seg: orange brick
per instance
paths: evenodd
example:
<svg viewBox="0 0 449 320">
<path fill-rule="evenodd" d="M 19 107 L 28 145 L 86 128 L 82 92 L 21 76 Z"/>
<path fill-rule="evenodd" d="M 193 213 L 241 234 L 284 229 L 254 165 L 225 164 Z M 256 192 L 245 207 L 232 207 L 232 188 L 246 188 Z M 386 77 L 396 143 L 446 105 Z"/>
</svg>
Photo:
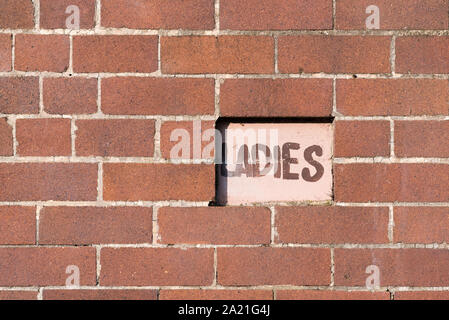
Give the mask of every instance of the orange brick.
<svg viewBox="0 0 449 320">
<path fill-rule="evenodd" d="M 191 115 L 214 114 L 214 79 L 162 78 L 120 77 L 117 78 L 107 78 L 102 80 L 102 109 L 104 113 L 109 114 L 138 115 Z"/>
<path fill-rule="evenodd" d="M 398 37 L 396 40 L 396 72 L 400 73 L 425 74 L 442 74 L 449 73 L 449 36 L 430 37 L 418 36 L 413 37 Z"/>
<path fill-rule="evenodd" d="M 0 113 L 13 114 L 21 114 L 32 113 L 34 114 L 39 112 L 39 79 L 36 77 L 0 77 Z"/>
<path fill-rule="evenodd" d="M 9 34 L 0 34 L 0 71 L 6 72 L 7 71 L 11 71 L 12 65 L 12 36 Z"/>
<path fill-rule="evenodd" d="M 112 72 L 116 73 L 125 72 L 141 72 L 150 73 L 156 71 L 158 67 L 158 36 L 136 35 L 94 35 L 92 36 L 74 36 L 73 41 L 73 67 L 75 72 Z"/>
<path fill-rule="evenodd" d="M 36 238 L 36 207 L 3 206 L 0 206 L 0 244 L 7 245 L 35 244 Z"/>
<path fill-rule="evenodd" d="M 245 285 L 329 285 L 330 281 L 330 250 L 319 248 L 261 248 L 218 248 L 218 283 L 222 285 L 234 286 Z"/>
<path fill-rule="evenodd" d="M 202 165 L 148 164 L 128 164 L 124 163 L 120 164 L 107 163 L 103 165 L 104 177 L 104 199 L 109 200 L 137 201 L 142 200 L 177 200 L 200 201 L 209 201 L 214 197 L 215 187 L 215 171 L 213 165 Z"/>
<path fill-rule="evenodd" d="M 13 141 L 12 126 L 8 125 L 7 118 L 0 118 L 0 156 L 12 156 L 13 154 Z"/>
<path fill-rule="evenodd" d="M 95 0 L 40 0 L 40 27 L 47 29 L 67 29 L 66 21 L 73 13 L 71 10 L 69 14 L 65 12 L 69 6 L 77 6 L 79 9 L 80 25 L 80 29 L 92 29 L 95 25 Z"/>
<path fill-rule="evenodd" d="M 390 155 L 390 125 L 389 121 L 335 121 L 335 135 L 334 156 L 339 157 L 365 157 L 388 156 Z"/>
<path fill-rule="evenodd" d="M 449 121 L 395 121 L 395 154 L 399 157 L 438 157 L 445 158 L 449 157 L 449 144 L 446 142 L 449 141 Z"/>
<path fill-rule="evenodd" d="M 22 156 L 71 156 L 71 123 L 70 119 L 18 119 L 16 122 L 16 135 L 18 143 L 17 153 Z"/>
<path fill-rule="evenodd" d="M 208 73 L 215 74 L 238 73 L 248 74 L 255 73 L 274 73 L 274 38 L 265 36 L 184 36 L 180 37 L 161 37 L 161 60 L 163 73 L 189 73 L 193 74 Z"/>
<path fill-rule="evenodd" d="M 89 114 L 97 112 L 97 79 L 91 78 L 44 78 L 43 85 L 43 101 L 45 112 L 52 114 Z"/>
<path fill-rule="evenodd" d="M 354 80 L 337 80 L 337 110 L 344 115 L 351 116 L 378 116 L 439 115 L 446 115 L 449 111 L 449 87 L 446 80 L 430 79 L 358 79 Z"/>
<path fill-rule="evenodd" d="M 0 293 L 0 300 L 37 300 L 38 292 L 37 290 L 25 290 L 27 291 L 21 290 L 23 291 L 15 290 L 1 290 Z"/>
<path fill-rule="evenodd" d="M 317 244 L 329 243 L 333 244 L 340 243 L 388 243 L 388 230 L 389 212 L 388 208 L 352 207 L 334 207 L 313 206 L 309 207 L 276 207 L 276 230 L 278 235 L 277 242 L 282 243 L 300 243 L 308 244 L 312 243 Z"/>
<path fill-rule="evenodd" d="M 276 80 L 268 79 L 233 79 L 227 80 L 221 85 L 220 104 L 221 115 L 231 117 L 326 117 L 332 115 L 332 81 L 327 79 L 280 79 Z"/>
<path fill-rule="evenodd" d="M 41 71 L 64 72 L 68 69 L 69 65 L 70 43 L 69 37 L 65 35 L 50 35 L 28 34 L 17 34 L 15 40 L 15 69 L 22 71 Z"/>
<path fill-rule="evenodd" d="M 34 28 L 34 6 L 32 1 L 28 0 L 0 0 L 0 28 L 15 29 L 30 29 Z"/>
<path fill-rule="evenodd" d="M 100 285 L 105 286 L 189 286 L 211 285 L 214 277 L 213 260 L 213 249 L 207 249 L 191 248 L 186 250 L 174 248 L 103 248 L 101 251 L 101 267 Z"/>
<path fill-rule="evenodd" d="M 220 29 L 245 30 L 280 30 L 309 29 L 313 30 L 322 29 L 332 29 L 332 2 L 328 0 L 286 0 L 278 2 L 267 0 L 248 0 L 244 1 L 236 0 L 225 0 L 220 3 Z"/>
<path fill-rule="evenodd" d="M 334 253 L 335 273 L 335 286 L 366 286 L 366 280 L 370 274 L 365 273 L 367 267 L 371 265 L 376 265 L 380 271 L 380 286 L 384 287 L 389 286 L 447 286 L 449 283 L 449 275 L 447 271 L 449 267 L 449 252 L 446 250 L 430 249 L 335 249 Z"/>
<path fill-rule="evenodd" d="M 276 300 L 390 300 L 390 292 L 381 292 L 359 291 L 348 291 L 326 290 L 276 290 Z"/>
<path fill-rule="evenodd" d="M 123 243 L 151 243 L 152 239 L 152 208 L 132 207 L 110 207 L 106 208 L 98 207 L 45 207 L 40 211 L 39 236 L 39 244 L 58 244 L 77 245 Z"/>
<path fill-rule="evenodd" d="M 449 179 L 449 165 L 443 164 L 338 164 L 334 166 L 334 177 L 335 201 L 353 202 L 449 202 L 449 190 L 447 187 Z"/>
<path fill-rule="evenodd" d="M 46 300 L 157 300 L 157 290 L 137 289 L 98 289 L 71 289 L 67 290 L 61 289 L 43 289 L 43 299 Z"/>
<path fill-rule="evenodd" d="M 282 73 L 317 73 L 321 72 L 328 73 L 386 73 L 390 72 L 390 63 L 389 61 L 391 37 L 379 36 L 327 36 L 303 35 L 301 36 L 283 36 L 279 37 L 278 48 L 279 71 Z"/>
<path fill-rule="evenodd" d="M 76 154 L 80 156 L 102 156 L 107 157 L 111 156 L 122 157 L 152 157 L 154 154 L 154 141 L 155 127 L 154 120 L 119 119 L 119 120 L 110 119 L 106 120 L 78 120 L 76 123 L 77 128 L 76 135 Z"/>
<path fill-rule="evenodd" d="M 213 207 L 195 207 L 189 208 L 165 207 L 158 210 L 158 221 L 160 240 L 158 242 L 168 244 L 233 244 L 237 245 L 244 244 L 269 244 L 271 231 L 271 211 L 267 208 L 257 208 L 231 207 L 227 208 Z"/>
<path fill-rule="evenodd" d="M 160 291 L 159 298 L 161 300 L 272 300 L 273 295 L 271 290 L 256 290 L 252 289 L 248 290 L 210 290 L 206 289 L 194 290 L 166 290 L 164 289 Z"/>
<path fill-rule="evenodd" d="M 214 0 L 192 0 L 188 1 L 182 0 L 170 0 L 172 1 L 156 0 L 151 1 L 143 0 L 135 0 L 131 3 L 127 0 L 109 0 L 102 3 L 102 26 L 117 28 L 144 29 L 185 29 L 194 30 L 198 29 L 205 30 L 209 30 L 213 29 L 215 25 L 214 18 Z"/>
</svg>

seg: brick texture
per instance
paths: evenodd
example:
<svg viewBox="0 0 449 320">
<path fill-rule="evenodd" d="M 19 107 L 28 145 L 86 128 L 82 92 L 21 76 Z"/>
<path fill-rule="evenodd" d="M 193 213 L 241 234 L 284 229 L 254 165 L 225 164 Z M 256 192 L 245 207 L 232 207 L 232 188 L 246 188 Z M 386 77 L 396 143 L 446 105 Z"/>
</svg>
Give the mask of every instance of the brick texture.
<svg viewBox="0 0 449 320">
<path fill-rule="evenodd" d="M 34 9 L 32 1 L 26 0 L 2 0 L 0 3 L 0 27 L 8 29 L 32 29 L 34 26 Z"/>
<path fill-rule="evenodd" d="M 8 34 L 0 34 L 0 71 L 4 72 L 5 71 L 10 71 L 12 67 L 12 36 Z"/>
<path fill-rule="evenodd" d="M 272 300 L 272 291 L 268 290 L 161 290 L 159 297 L 160 300 Z"/>
<path fill-rule="evenodd" d="M 157 290 L 137 289 L 133 290 L 119 289 L 72 289 L 68 290 L 58 289 L 46 289 L 43 293 L 43 299 L 46 300 L 157 300 Z"/>
<path fill-rule="evenodd" d="M 34 244 L 36 240 L 36 207 L 3 206 L 0 206 L 0 243 L 4 245 Z"/>
<path fill-rule="evenodd" d="M 0 156 L 12 156 L 13 154 L 13 129 L 11 125 L 7 122 L 7 118 L 0 118 Z"/>
<path fill-rule="evenodd" d="M 0 112 L 7 114 L 33 114 L 38 113 L 39 107 L 39 81 L 37 77 L 0 77 Z"/>
<path fill-rule="evenodd" d="M 353 291 L 322 290 L 277 290 L 276 293 L 276 299 L 279 300 L 390 300 L 390 293 L 386 292 Z"/>
<path fill-rule="evenodd" d="M 77 6 L 79 10 L 80 23 L 79 25 L 80 29 L 92 29 L 95 25 L 95 0 L 42 0 L 40 3 L 40 27 L 47 29 L 66 29 L 67 25 L 66 21 L 73 14 L 73 10 L 68 10 L 68 6 Z M 68 22 L 72 22 L 70 18 Z"/>
</svg>

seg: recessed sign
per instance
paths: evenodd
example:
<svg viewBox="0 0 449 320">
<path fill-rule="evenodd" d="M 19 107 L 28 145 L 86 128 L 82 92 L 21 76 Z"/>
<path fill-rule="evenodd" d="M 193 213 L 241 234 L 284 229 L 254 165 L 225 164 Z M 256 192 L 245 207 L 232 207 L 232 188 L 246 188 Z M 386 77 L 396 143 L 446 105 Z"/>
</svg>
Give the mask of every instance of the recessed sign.
<svg viewBox="0 0 449 320">
<path fill-rule="evenodd" d="M 332 200 L 332 150 L 333 142 L 332 125 L 328 123 L 229 123 L 220 128 L 222 143 L 222 151 L 218 168 L 218 186 L 217 197 L 220 204 L 236 205 L 263 202 L 317 201 Z"/>
</svg>

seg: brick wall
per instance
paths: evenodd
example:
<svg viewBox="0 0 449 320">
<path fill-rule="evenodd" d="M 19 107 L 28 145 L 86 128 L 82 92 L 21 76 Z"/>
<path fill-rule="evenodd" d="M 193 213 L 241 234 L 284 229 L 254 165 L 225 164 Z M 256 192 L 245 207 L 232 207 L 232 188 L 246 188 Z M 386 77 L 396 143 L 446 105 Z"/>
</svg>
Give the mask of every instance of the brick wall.
<svg viewBox="0 0 449 320">
<path fill-rule="evenodd" d="M 354 0 L 0 0 L 0 299 L 106 299 L 117 298 L 144 299 L 364 299 L 449 298 L 449 66 L 449 2 L 445 0 L 409 1 Z M 333 166 L 334 182 L 333 201 L 322 203 L 263 203 L 256 206 L 232 207 L 209 207 L 215 196 L 215 172 L 212 158 L 170 159 L 170 132 L 177 128 L 192 129 L 192 121 L 201 119 L 203 127 L 213 127 L 217 118 L 222 117 L 332 117 L 335 134 Z M 380 25 L 367 31 L 365 9 L 372 4 L 380 10 Z M 380 287 L 366 288 L 366 267 L 375 264 L 380 272 Z M 80 11 L 79 31 L 68 29 L 66 8 L 74 4 Z M 68 290 L 69 265 L 78 267 L 81 287 Z"/>
</svg>

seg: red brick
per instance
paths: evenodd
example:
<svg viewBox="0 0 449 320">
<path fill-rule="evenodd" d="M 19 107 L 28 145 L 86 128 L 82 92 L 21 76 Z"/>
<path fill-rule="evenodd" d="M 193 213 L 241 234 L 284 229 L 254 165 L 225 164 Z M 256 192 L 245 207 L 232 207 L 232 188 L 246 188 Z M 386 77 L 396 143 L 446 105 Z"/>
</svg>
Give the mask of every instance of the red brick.
<svg viewBox="0 0 449 320">
<path fill-rule="evenodd" d="M 13 142 L 12 127 L 8 124 L 7 119 L 8 118 L 0 118 L 0 156 L 12 156 L 13 154 Z"/>
<path fill-rule="evenodd" d="M 15 69 L 22 71 L 42 71 L 63 72 L 67 70 L 69 66 L 70 42 L 69 37 L 65 35 L 49 35 L 27 34 L 17 34 L 15 40 Z"/>
<path fill-rule="evenodd" d="M 69 6 L 74 5 L 79 8 L 80 16 L 80 29 L 92 29 L 95 25 L 95 0 L 41 0 L 40 3 L 40 27 L 46 29 L 67 29 L 66 19 L 72 16 L 72 10 L 69 14 L 65 11 Z"/>
<path fill-rule="evenodd" d="M 389 121 L 335 121 L 335 135 L 334 156 L 339 157 L 365 157 L 388 156 L 390 155 L 390 125 Z"/>
<path fill-rule="evenodd" d="M 215 74 L 238 73 L 248 74 L 255 73 L 274 73 L 274 38 L 265 36 L 185 36 L 181 37 L 161 37 L 161 60 L 163 73 L 190 73 L 194 74 L 209 73 Z"/>
<path fill-rule="evenodd" d="M 162 156 L 167 159 L 214 159 L 214 151 L 215 131 L 209 131 L 214 129 L 215 125 L 214 121 L 198 121 L 195 126 L 193 121 L 168 121 L 162 123 L 160 137 L 160 144 Z M 189 141 L 186 142 L 190 145 L 190 154 L 174 153 L 174 158 L 170 155 L 174 146 L 179 144 L 183 144 L 185 140 L 184 136 L 178 136 L 179 130 L 183 130 L 189 134 Z M 199 145 L 201 144 L 200 156 L 194 155 L 194 139 L 198 139 L 195 141 L 201 141 Z M 213 146 L 212 151 L 208 146 L 212 144 Z M 172 133 L 174 141 L 171 141 Z M 210 153 L 206 151 L 210 149 Z M 197 138 L 195 134 L 199 135 Z M 195 127 L 195 133 L 194 132 L 194 125 Z"/>
<path fill-rule="evenodd" d="M 276 300 L 390 300 L 390 292 L 381 292 L 359 291 L 348 291 L 326 290 L 276 290 Z"/>
<path fill-rule="evenodd" d="M 262 247 L 258 248 L 218 248 L 218 283 L 222 285 L 329 285 L 331 273 L 330 264 L 330 250 L 319 248 L 275 248 Z"/>
<path fill-rule="evenodd" d="M 308 244 L 312 243 L 316 244 L 331 243 L 388 243 L 388 230 L 389 212 L 388 208 L 370 207 L 341 207 L 319 206 L 312 206 L 308 207 L 276 207 L 276 228 L 278 236 L 278 242 L 283 243 L 304 243 Z"/>
<path fill-rule="evenodd" d="M 169 244 L 232 244 L 236 245 L 249 244 L 269 244 L 271 231 L 271 211 L 267 208 L 257 208 L 231 207 L 227 208 L 219 207 L 193 207 L 189 208 L 171 207 L 165 207 L 158 210 L 159 242 Z"/>
<path fill-rule="evenodd" d="M 292 30 L 305 29 L 309 30 L 326 29 L 332 29 L 332 1 L 324 0 L 286 0 L 279 2 L 268 0 L 248 0 L 244 1 L 238 0 L 222 0 L 220 4 L 220 25 L 221 29 L 243 30 Z"/>
<path fill-rule="evenodd" d="M 67 274 L 66 269 L 69 265 L 74 265 L 78 267 L 80 272 L 80 285 L 95 285 L 96 281 L 96 252 L 95 248 L 77 248 L 61 247 L 55 248 L 33 247 L 17 247 L 15 248 L 0 248 L 0 285 L 5 286 L 64 286 L 71 273 Z"/>
<path fill-rule="evenodd" d="M 32 1 L 28 0 L 0 0 L 0 28 L 15 29 L 30 29 L 34 28 L 34 6 Z"/>
<path fill-rule="evenodd" d="M 440 207 L 394 207 L 394 219 L 395 223 L 394 232 L 394 241 L 404 243 L 449 243 L 449 235 L 447 231 L 449 227 L 448 208 Z"/>
<path fill-rule="evenodd" d="M 117 78 L 107 78 L 102 80 L 102 109 L 104 113 L 109 114 L 142 115 L 187 115 L 214 114 L 214 79 L 160 78 L 122 77 Z"/>
<path fill-rule="evenodd" d="M 376 265 L 380 271 L 380 286 L 447 286 L 449 283 L 449 275 L 447 271 L 449 267 L 449 252 L 446 250 L 430 249 L 335 249 L 334 253 L 335 275 L 335 286 L 366 286 L 366 280 L 370 274 L 364 272 L 369 265 Z"/>
<path fill-rule="evenodd" d="M 3 290 L 1 291 L 0 292 L 0 300 L 37 300 L 38 291 L 36 290 L 28 290 L 24 291 L 12 290 Z"/>
<path fill-rule="evenodd" d="M 369 201 L 378 202 L 449 202 L 449 189 L 447 188 L 449 180 L 449 165 L 441 164 L 336 164 L 334 170 L 335 201 L 348 202 L 365 202 Z"/>
<path fill-rule="evenodd" d="M 0 201 L 26 201 L 49 200 L 66 200 L 71 201 L 96 200 L 97 196 L 97 165 L 93 164 L 83 164 L 79 163 L 75 164 L 65 163 L 0 163 L 0 184 L 9 187 L 0 189 Z"/>
<path fill-rule="evenodd" d="M 36 207 L 3 206 L 0 206 L 0 244 L 5 245 L 35 244 L 36 238 Z"/>
<path fill-rule="evenodd" d="M 17 153 L 22 156 L 67 156 L 71 155 L 71 123 L 70 119 L 18 119 L 16 122 L 16 136 L 18 144 Z"/>
<path fill-rule="evenodd" d="M 111 200 L 135 201 L 144 200 L 175 200 L 206 201 L 213 200 L 215 189 L 215 174 L 213 165 L 153 164 L 118 164 L 108 163 L 103 165 L 104 177 L 104 200 Z"/>
<path fill-rule="evenodd" d="M 422 29 L 426 30 L 433 29 L 448 29 L 448 12 L 449 8 L 447 0 L 428 0 L 424 3 L 419 0 L 402 0 L 398 1 L 380 0 L 375 1 L 365 0 L 354 1 L 348 0 L 339 0 L 336 4 L 336 28 L 347 30 L 362 30 L 366 29 L 366 20 L 371 14 L 366 14 L 366 8 L 371 5 L 375 5 L 379 8 L 380 16 L 380 30 L 413 30 Z"/>
<path fill-rule="evenodd" d="M 273 294 L 271 290 L 253 290 L 255 289 L 247 290 L 210 290 L 206 289 L 194 290 L 166 290 L 164 289 L 160 291 L 159 298 L 161 300 L 273 300 Z"/>
<path fill-rule="evenodd" d="M 43 101 L 45 112 L 52 114 L 89 114 L 97 112 L 97 79 L 91 78 L 45 78 L 43 82 Z"/>
<path fill-rule="evenodd" d="M 156 0 L 151 1 L 143 0 L 135 0 L 131 3 L 127 0 L 109 0 L 102 3 L 102 17 L 101 24 L 105 27 L 139 29 L 185 29 L 194 30 L 198 29 L 205 30 L 209 30 L 214 29 L 214 0 L 192 0 L 188 1 L 182 0 L 170 0 L 172 1 Z"/>
<path fill-rule="evenodd" d="M 100 284 L 103 286 L 164 286 L 188 286 L 211 285 L 214 277 L 213 258 L 213 249 L 204 249 L 192 248 L 188 249 L 166 248 L 103 248 L 101 251 L 101 271 Z"/>
<path fill-rule="evenodd" d="M 396 72 L 400 73 L 425 74 L 442 74 L 449 73 L 449 36 L 430 37 L 418 36 L 413 37 L 398 37 L 396 40 Z"/>
<path fill-rule="evenodd" d="M 154 143 L 155 125 L 154 120 L 143 120 L 127 119 L 111 120 L 80 120 L 76 122 L 77 129 L 76 134 L 76 154 L 80 156 L 103 156 L 107 157 L 111 156 L 124 157 L 152 157 L 154 154 Z"/>
<path fill-rule="evenodd" d="M 152 216 L 153 212 L 152 208 L 136 207 L 110 207 L 106 208 L 100 207 L 45 207 L 40 211 L 39 236 L 39 244 L 70 244 L 77 245 L 121 243 L 152 243 Z"/>
<path fill-rule="evenodd" d="M 278 43 L 279 51 L 278 59 L 280 73 L 317 73 L 321 72 L 328 73 L 386 73 L 390 72 L 390 63 L 389 61 L 391 37 L 379 36 L 314 36 L 307 35 L 303 36 L 281 36 Z"/>
<path fill-rule="evenodd" d="M 12 65 L 12 36 L 9 34 L 0 34 L 0 71 L 11 71 Z"/>
<path fill-rule="evenodd" d="M 14 114 L 39 113 L 39 79 L 36 77 L 4 77 L 0 79 L 0 113 Z"/>
<path fill-rule="evenodd" d="M 70 289 L 66 290 L 62 289 L 44 289 L 43 294 L 43 299 L 46 300 L 157 300 L 157 290 L 137 289 Z"/>
<path fill-rule="evenodd" d="M 337 111 L 345 115 L 352 116 L 391 116 L 426 115 L 445 115 L 449 113 L 449 87 L 446 80 L 430 79 L 360 79 L 354 80 L 337 80 Z"/>
<path fill-rule="evenodd" d="M 445 158 L 449 157 L 449 144 L 447 143 L 449 140 L 449 121 L 395 121 L 395 154 L 400 157 L 438 157 Z"/>
<path fill-rule="evenodd" d="M 396 291 L 394 294 L 394 300 L 449 300 L 449 291 Z"/>
<path fill-rule="evenodd" d="M 93 36 L 75 36 L 73 39 L 73 67 L 75 72 L 112 72 L 116 73 L 125 72 L 143 72 L 148 73 L 156 71 L 158 67 L 158 36 L 136 35 L 95 35 Z"/>
<path fill-rule="evenodd" d="M 332 115 L 332 80 L 326 79 L 280 79 L 276 80 L 268 79 L 233 79 L 231 80 L 225 80 L 221 87 L 220 106 L 221 115 L 233 117 L 325 117 Z"/>
</svg>

